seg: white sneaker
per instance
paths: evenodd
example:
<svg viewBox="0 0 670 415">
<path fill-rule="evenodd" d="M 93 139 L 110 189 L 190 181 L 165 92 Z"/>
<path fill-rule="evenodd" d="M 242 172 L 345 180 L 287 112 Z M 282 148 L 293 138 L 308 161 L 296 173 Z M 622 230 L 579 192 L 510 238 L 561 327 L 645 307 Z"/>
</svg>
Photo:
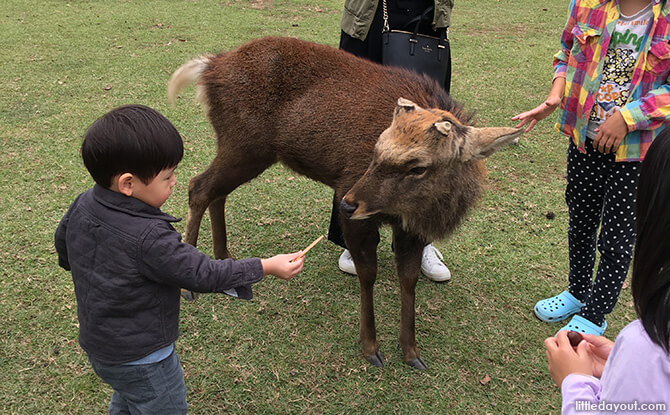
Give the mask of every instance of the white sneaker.
<svg viewBox="0 0 670 415">
<path fill-rule="evenodd" d="M 338 262 L 338 266 L 340 270 L 348 274 L 357 275 L 353 259 L 348 249 L 345 249 L 340 256 Z"/>
<path fill-rule="evenodd" d="M 428 244 L 424 248 L 422 257 L 421 270 L 424 275 L 425 276 L 432 281 L 441 282 L 450 280 L 451 276 L 450 270 L 448 268 L 443 262 L 443 256 L 432 244 Z"/>
<path fill-rule="evenodd" d="M 450 271 L 442 261 L 444 256 L 431 244 L 428 244 L 423 251 L 421 269 L 422 272 L 428 279 L 439 282 L 448 281 L 451 277 Z M 354 263 L 350 253 L 346 248 L 340 256 L 338 262 L 339 269 L 348 274 L 356 275 L 356 271 Z"/>
</svg>

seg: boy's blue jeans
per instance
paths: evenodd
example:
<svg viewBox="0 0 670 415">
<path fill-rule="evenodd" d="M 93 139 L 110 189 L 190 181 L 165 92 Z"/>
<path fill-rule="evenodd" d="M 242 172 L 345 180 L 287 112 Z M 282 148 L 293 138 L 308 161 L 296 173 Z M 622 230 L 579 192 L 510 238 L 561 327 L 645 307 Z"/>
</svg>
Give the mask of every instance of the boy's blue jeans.
<svg viewBox="0 0 670 415">
<path fill-rule="evenodd" d="M 188 406 L 186 399 L 186 389 L 183 372 L 178 357 L 174 351 L 171 355 L 159 362 L 141 365 L 106 365 L 89 358 L 89 360 L 95 372 L 104 382 L 109 384 L 114 390 L 109 407 L 109 415 L 126 414 L 170 414 L 186 414 Z"/>
</svg>

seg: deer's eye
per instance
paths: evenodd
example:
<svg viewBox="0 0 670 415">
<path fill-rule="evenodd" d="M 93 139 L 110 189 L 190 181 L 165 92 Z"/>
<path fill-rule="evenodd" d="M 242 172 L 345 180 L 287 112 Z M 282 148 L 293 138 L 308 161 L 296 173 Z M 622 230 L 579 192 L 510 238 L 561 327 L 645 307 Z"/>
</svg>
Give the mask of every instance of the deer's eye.
<svg viewBox="0 0 670 415">
<path fill-rule="evenodd" d="M 418 166 L 420 167 L 415 167 L 410 170 L 409 173 L 409 174 L 414 175 L 422 175 L 427 169 L 426 167 Z"/>
</svg>

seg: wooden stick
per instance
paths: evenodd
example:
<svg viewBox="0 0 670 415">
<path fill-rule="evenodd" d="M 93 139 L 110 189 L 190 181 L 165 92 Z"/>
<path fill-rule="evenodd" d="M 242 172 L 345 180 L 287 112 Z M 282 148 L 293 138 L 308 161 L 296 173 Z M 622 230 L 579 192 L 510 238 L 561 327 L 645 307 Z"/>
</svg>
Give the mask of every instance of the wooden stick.
<svg viewBox="0 0 670 415">
<path fill-rule="evenodd" d="M 307 252 L 311 249 L 326 236 L 322 235 L 321 235 L 303 250 L 302 254 L 290 261 L 291 262 L 293 262 L 305 256 Z"/>
</svg>

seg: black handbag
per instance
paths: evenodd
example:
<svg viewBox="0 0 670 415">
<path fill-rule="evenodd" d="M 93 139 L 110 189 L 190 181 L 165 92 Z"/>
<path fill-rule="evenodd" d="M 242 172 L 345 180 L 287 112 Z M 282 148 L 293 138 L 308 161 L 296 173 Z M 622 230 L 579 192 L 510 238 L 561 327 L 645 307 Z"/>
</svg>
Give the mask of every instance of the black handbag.
<svg viewBox="0 0 670 415">
<path fill-rule="evenodd" d="M 400 67 L 412 70 L 418 73 L 424 74 L 434 79 L 449 92 L 451 73 L 451 57 L 447 29 L 441 29 L 439 37 L 430 36 L 418 33 L 421 22 L 428 16 L 433 9 L 432 5 L 419 16 L 411 20 L 405 27 L 409 27 L 414 24 L 413 31 L 391 30 L 388 23 L 388 14 L 386 0 L 383 0 L 383 9 L 384 25 L 382 33 L 382 64 Z"/>
</svg>

